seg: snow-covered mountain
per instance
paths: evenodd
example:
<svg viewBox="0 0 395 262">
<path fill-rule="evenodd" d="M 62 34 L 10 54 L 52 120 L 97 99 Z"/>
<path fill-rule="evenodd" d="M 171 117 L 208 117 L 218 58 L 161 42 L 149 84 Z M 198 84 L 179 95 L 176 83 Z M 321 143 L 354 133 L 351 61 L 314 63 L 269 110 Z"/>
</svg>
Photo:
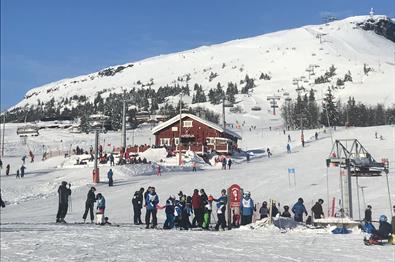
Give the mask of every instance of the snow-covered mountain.
<svg viewBox="0 0 395 262">
<path fill-rule="evenodd" d="M 316 90 L 316 97 L 320 98 L 328 87 L 332 85 L 336 88 L 334 95 L 344 101 L 351 95 L 358 101 L 370 104 L 382 103 L 390 106 L 395 100 L 395 38 L 394 21 L 384 16 L 358 16 L 319 25 L 311 25 L 289 30 L 280 31 L 246 39 L 236 40 L 210 46 L 204 46 L 194 49 L 172 54 L 158 56 L 122 65 L 109 67 L 98 72 L 58 81 L 34 88 L 27 92 L 23 100 L 16 104 L 12 109 L 35 105 L 53 99 L 58 103 L 63 99 L 78 95 L 85 95 L 92 100 L 99 91 L 104 98 L 111 93 L 120 93 L 124 89 L 151 87 L 157 89 L 162 86 L 179 84 L 181 86 L 188 83 L 192 90 L 195 83 L 201 84 L 206 94 L 210 88 L 215 88 L 219 81 L 225 88 L 228 82 L 240 83 L 247 75 L 255 80 L 256 86 L 251 94 L 236 97 L 247 112 L 254 106 L 259 106 L 265 109 L 269 109 L 268 95 L 278 95 L 284 98 L 284 93 L 289 93 L 292 98 L 296 97 L 298 85 L 308 90 L 312 88 Z M 329 79 L 330 83 L 315 84 L 315 80 L 326 72 L 333 65 L 336 69 L 336 75 Z M 349 70 L 353 82 L 346 82 L 341 86 L 336 87 L 338 79 L 342 80 Z M 260 79 L 262 73 L 270 76 L 270 80 Z"/>
</svg>

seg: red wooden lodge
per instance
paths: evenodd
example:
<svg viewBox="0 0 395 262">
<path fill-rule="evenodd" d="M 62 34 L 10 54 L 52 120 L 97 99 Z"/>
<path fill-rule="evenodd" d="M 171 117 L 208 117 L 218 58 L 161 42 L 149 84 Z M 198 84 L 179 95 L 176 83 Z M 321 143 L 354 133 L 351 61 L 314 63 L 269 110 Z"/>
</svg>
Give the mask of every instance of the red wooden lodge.
<svg viewBox="0 0 395 262">
<path fill-rule="evenodd" d="M 165 146 L 173 152 L 178 152 L 180 145 L 181 147 L 181 151 L 184 152 L 188 150 L 193 151 L 198 154 L 203 154 L 206 152 L 213 150 L 223 154 L 230 154 L 235 149 L 237 149 L 237 141 L 242 138 L 240 135 L 226 128 L 224 128 L 214 123 L 191 114 L 182 113 L 181 118 L 181 135 L 179 131 L 180 125 L 180 114 L 159 125 L 152 129 L 152 132 L 155 136 L 155 146 Z"/>
</svg>

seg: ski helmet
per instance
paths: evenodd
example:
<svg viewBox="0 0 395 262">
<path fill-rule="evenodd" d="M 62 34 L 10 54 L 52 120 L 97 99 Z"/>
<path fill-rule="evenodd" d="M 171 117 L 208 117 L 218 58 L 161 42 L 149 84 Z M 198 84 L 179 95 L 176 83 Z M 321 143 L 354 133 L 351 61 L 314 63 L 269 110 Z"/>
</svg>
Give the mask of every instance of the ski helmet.
<svg viewBox="0 0 395 262">
<path fill-rule="evenodd" d="M 385 215 L 381 215 L 379 219 L 380 222 L 387 222 L 387 217 Z"/>
</svg>

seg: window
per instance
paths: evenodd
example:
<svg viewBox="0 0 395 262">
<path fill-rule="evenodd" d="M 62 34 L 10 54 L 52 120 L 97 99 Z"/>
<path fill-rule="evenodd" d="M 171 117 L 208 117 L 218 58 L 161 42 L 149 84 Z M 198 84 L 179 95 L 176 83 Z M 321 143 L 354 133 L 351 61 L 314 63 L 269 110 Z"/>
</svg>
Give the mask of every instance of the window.
<svg viewBox="0 0 395 262">
<path fill-rule="evenodd" d="M 174 142 L 176 146 L 177 145 L 179 144 L 179 138 L 177 137 L 178 138 L 174 138 Z"/>
<path fill-rule="evenodd" d="M 160 138 L 160 144 L 161 146 L 165 146 L 170 145 L 170 138 Z"/>
<path fill-rule="evenodd" d="M 192 127 L 192 121 L 183 121 L 183 127 Z"/>
<path fill-rule="evenodd" d="M 207 145 L 214 145 L 215 143 L 215 138 L 209 137 L 207 137 L 206 140 Z"/>
</svg>

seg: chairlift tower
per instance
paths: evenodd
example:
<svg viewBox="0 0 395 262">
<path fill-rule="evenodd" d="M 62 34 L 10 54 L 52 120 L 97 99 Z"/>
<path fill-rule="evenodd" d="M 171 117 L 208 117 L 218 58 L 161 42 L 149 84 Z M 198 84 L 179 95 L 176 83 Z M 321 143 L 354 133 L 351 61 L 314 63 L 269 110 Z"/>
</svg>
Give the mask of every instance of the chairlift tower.
<svg viewBox="0 0 395 262">
<path fill-rule="evenodd" d="M 279 107 L 277 103 L 277 100 L 280 100 L 281 98 L 280 96 L 272 95 L 274 96 L 269 96 L 268 95 L 267 100 L 270 101 L 271 106 L 270 106 L 273 110 L 273 115 L 276 115 L 276 108 L 278 108 Z"/>
<path fill-rule="evenodd" d="M 389 169 L 388 164 L 377 162 L 372 156 L 357 139 L 341 139 L 335 141 L 329 156 L 326 160 L 327 167 L 334 165 L 346 170 L 347 179 L 341 187 L 344 188 L 346 193 L 344 197 L 346 201 L 343 201 L 344 205 L 344 211 L 352 220 L 353 216 L 352 193 L 352 176 L 355 176 L 357 180 L 357 190 L 358 188 L 358 177 L 366 177 L 381 176 L 382 171 L 388 174 Z"/>
</svg>

